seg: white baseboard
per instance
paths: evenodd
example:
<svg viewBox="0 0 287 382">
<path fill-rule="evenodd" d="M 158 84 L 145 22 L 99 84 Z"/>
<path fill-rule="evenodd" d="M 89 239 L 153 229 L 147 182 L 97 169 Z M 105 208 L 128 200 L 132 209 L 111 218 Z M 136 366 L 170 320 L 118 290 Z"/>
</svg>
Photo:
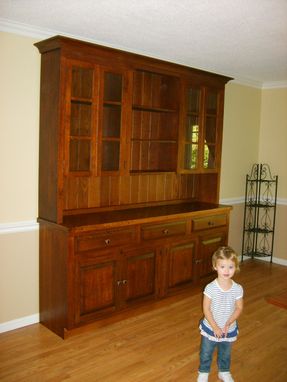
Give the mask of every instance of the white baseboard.
<svg viewBox="0 0 287 382">
<path fill-rule="evenodd" d="M 220 199 L 219 203 L 222 204 L 226 205 L 230 205 L 243 204 L 244 206 L 245 201 L 245 197 L 243 196 L 239 197 L 233 198 L 226 198 Z M 277 205 L 287 205 L 287 199 L 285 198 L 278 198 L 277 201 Z"/>
<path fill-rule="evenodd" d="M 287 266 L 287 260 L 285 259 L 274 257 L 273 256 L 272 261 L 275 264 L 286 266 Z M 255 257 L 256 260 L 261 260 L 266 262 L 270 262 L 270 257 Z M 243 256 L 243 261 L 248 260 L 251 258 L 248 256 Z"/>
<path fill-rule="evenodd" d="M 227 205 L 244 204 L 245 200 L 245 197 L 243 196 L 241 197 L 232 198 L 228 198 L 220 199 L 219 202 L 221 204 Z"/>
<path fill-rule="evenodd" d="M 35 314 L 6 322 L 0 324 L 0 333 L 2 333 L 20 328 L 33 324 L 39 323 L 40 318 L 39 313 L 37 313 Z"/>
</svg>

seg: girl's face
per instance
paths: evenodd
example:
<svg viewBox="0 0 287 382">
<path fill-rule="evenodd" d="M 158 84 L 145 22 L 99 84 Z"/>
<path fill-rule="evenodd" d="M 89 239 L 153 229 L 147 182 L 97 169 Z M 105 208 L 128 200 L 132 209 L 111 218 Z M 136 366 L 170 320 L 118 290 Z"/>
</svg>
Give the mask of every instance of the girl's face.
<svg viewBox="0 0 287 382">
<path fill-rule="evenodd" d="M 215 270 L 217 271 L 218 275 L 219 278 L 227 280 L 232 278 L 234 274 L 236 269 L 235 264 L 232 260 L 228 259 L 218 259 L 216 262 Z"/>
</svg>

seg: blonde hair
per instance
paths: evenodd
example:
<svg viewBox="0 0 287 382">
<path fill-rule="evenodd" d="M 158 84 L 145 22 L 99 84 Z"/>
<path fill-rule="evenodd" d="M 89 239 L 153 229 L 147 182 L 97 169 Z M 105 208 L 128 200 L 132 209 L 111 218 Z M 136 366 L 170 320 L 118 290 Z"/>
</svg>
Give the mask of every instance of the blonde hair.
<svg viewBox="0 0 287 382">
<path fill-rule="evenodd" d="M 214 253 L 212 257 L 212 265 L 215 269 L 218 258 L 219 259 L 225 260 L 230 260 L 234 262 L 236 270 L 236 272 L 239 272 L 240 268 L 239 265 L 239 261 L 238 256 L 234 250 L 231 247 L 227 246 L 221 246 L 223 247 L 219 247 Z"/>
</svg>

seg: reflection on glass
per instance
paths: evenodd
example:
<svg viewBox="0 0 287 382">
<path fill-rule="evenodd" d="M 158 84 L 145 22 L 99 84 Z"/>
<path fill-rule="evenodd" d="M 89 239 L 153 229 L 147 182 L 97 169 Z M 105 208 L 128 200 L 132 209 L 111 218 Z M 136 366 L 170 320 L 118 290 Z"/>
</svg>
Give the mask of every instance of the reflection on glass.
<svg viewBox="0 0 287 382">
<path fill-rule="evenodd" d="M 204 144 L 204 162 L 203 164 L 204 168 L 211 169 L 215 168 L 215 146 L 213 145 Z"/>
<path fill-rule="evenodd" d="M 194 116 L 189 116 L 187 120 L 186 137 L 186 139 L 187 141 L 198 142 L 199 128 L 198 122 L 198 118 Z"/>
<path fill-rule="evenodd" d="M 194 169 L 197 167 L 198 153 L 198 145 L 196 144 L 185 144 L 184 163 L 184 168 L 187 169 Z"/>
<path fill-rule="evenodd" d="M 118 138 L 120 137 L 121 121 L 121 108 L 120 106 L 112 105 L 105 105 L 104 107 L 103 124 L 103 136 L 106 137 L 111 137 Z"/>
<path fill-rule="evenodd" d="M 73 138 L 70 142 L 70 154 L 69 167 L 70 171 L 89 171 L 90 167 L 90 141 L 88 140 L 74 140 Z"/>
<path fill-rule="evenodd" d="M 215 143 L 216 141 L 216 117 L 208 117 L 206 118 L 206 122 L 205 137 L 207 142 L 211 143 Z"/>
<path fill-rule="evenodd" d="M 119 141 L 103 141 L 102 148 L 102 171 L 115 171 L 119 170 L 119 163 L 120 145 Z"/>
<path fill-rule="evenodd" d="M 72 97 L 92 98 L 93 80 L 93 70 L 91 69 L 77 67 L 73 67 L 72 72 Z"/>
<path fill-rule="evenodd" d="M 189 88 L 188 91 L 188 112 L 198 113 L 199 112 L 200 98 L 200 90 L 195 88 Z"/>
<path fill-rule="evenodd" d="M 71 106 L 71 117 L 70 130 L 70 134 L 74 136 L 90 136 L 91 132 L 91 104 L 72 101 Z"/>
<path fill-rule="evenodd" d="M 207 94 L 206 101 L 206 109 L 208 114 L 216 114 L 217 110 L 217 93 L 208 92 Z"/>
<path fill-rule="evenodd" d="M 104 75 L 104 101 L 108 101 L 121 102 L 122 96 L 122 75 L 120 74 L 106 72 Z"/>
</svg>

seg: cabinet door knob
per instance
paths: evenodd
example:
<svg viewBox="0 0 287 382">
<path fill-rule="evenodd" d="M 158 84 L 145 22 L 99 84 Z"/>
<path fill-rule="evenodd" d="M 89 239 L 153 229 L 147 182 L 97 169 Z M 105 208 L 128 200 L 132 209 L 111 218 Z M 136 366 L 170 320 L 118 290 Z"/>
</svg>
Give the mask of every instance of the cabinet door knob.
<svg viewBox="0 0 287 382">
<path fill-rule="evenodd" d="M 165 229 L 161 232 L 163 232 L 163 234 L 167 235 L 169 233 L 168 229 Z"/>
<path fill-rule="evenodd" d="M 209 221 L 208 224 L 209 226 L 213 226 L 214 224 L 214 222 L 213 221 Z"/>
<path fill-rule="evenodd" d="M 105 244 L 108 245 L 109 245 L 111 241 L 109 240 L 111 239 L 105 239 Z"/>
<path fill-rule="evenodd" d="M 123 279 L 125 280 L 118 280 L 117 283 L 118 286 L 122 285 L 126 285 L 128 281 L 129 280 Z"/>
</svg>

